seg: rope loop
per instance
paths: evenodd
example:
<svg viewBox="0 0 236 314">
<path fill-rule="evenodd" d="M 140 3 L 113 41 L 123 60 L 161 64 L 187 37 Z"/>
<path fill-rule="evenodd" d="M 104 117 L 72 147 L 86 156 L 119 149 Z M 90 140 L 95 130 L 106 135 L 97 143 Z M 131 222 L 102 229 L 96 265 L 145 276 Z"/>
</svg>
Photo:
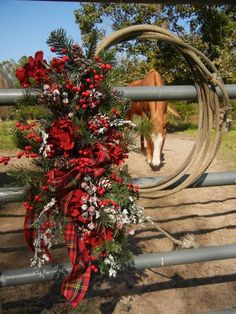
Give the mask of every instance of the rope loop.
<svg viewBox="0 0 236 314">
<path fill-rule="evenodd" d="M 140 197 L 149 199 L 153 199 L 165 196 L 181 190 L 189 186 L 203 174 L 212 162 L 218 150 L 220 144 L 221 136 L 224 130 L 224 123 L 227 118 L 227 112 L 230 107 L 229 99 L 219 72 L 215 66 L 204 54 L 169 31 L 163 28 L 153 25 L 133 25 L 117 31 L 102 40 L 97 47 L 95 54 L 97 55 L 102 51 L 122 42 L 134 39 L 143 40 L 147 39 L 152 40 L 163 40 L 168 42 L 174 46 L 182 55 L 190 68 L 195 84 L 197 95 L 197 100 L 199 107 L 199 113 L 198 134 L 194 146 L 184 162 L 180 167 L 164 179 L 156 183 L 143 185 L 139 185 Z M 220 100 L 215 87 L 219 88 L 222 94 L 222 98 Z M 182 182 L 174 188 L 169 188 L 178 181 Z"/>
</svg>

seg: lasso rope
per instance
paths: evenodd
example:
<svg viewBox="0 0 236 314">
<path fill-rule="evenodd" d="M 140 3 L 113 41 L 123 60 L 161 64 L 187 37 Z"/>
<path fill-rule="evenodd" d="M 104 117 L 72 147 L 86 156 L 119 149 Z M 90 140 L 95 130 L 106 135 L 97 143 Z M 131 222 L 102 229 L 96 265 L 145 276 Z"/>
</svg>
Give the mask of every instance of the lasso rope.
<svg viewBox="0 0 236 314">
<path fill-rule="evenodd" d="M 97 47 L 96 54 L 112 46 L 128 40 L 137 39 L 151 39 L 164 40 L 172 44 L 183 55 L 191 70 L 195 83 L 199 108 L 199 115 L 198 134 L 194 145 L 190 153 L 182 165 L 174 172 L 158 183 L 154 184 L 148 184 L 139 187 L 140 193 L 140 197 L 150 199 L 154 199 L 175 193 L 187 187 L 200 177 L 207 169 L 213 160 L 219 148 L 221 137 L 224 127 L 223 125 L 226 120 L 226 114 L 228 109 L 230 109 L 229 99 L 222 80 L 218 71 L 212 62 L 201 52 L 187 43 L 186 43 L 172 33 L 158 26 L 146 25 L 135 25 L 120 30 L 113 33 L 109 36 L 103 39 Z M 163 190 L 165 189 L 178 181 L 178 180 L 184 176 L 187 178 L 175 188 L 168 190 Z M 220 101 L 216 89 L 218 87 L 223 95 Z"/>
</svg>

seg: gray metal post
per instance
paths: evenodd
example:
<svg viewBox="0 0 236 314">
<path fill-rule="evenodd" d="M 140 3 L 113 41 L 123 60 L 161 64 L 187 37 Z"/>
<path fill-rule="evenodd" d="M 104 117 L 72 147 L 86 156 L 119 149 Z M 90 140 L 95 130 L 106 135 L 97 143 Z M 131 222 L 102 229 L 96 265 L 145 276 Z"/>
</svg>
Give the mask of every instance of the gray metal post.
<svg viewBox="0 0 236 314">
<path fill-rule="evenodd" d="M 134 257 L 133 263 L 127 264 L 125 270 L 143 270 L 143 269 L 178 265 L 212 261 L 227 259 L 236 258 L 236 244 L 231 245 L 227 245 L 208 247 L 193 249 L 179 250 L 173 251 L 139 255 Z M 24 268 L 20 269 L 3 271 L 0 276 L 0 287 L 4 287 L 44 281 L 53 280 L 57 278 L 61 278 L 71 270 L 71 267 L 69 264 L 57 265 L 53 266 L 49 265 L 42 267 L 43 275 L 35 271 L 31 268 Z"/>
<path fill-rule="evenodd" d="M 173 86 L 146 87 L 114 87 L 118 94 L 123 97 L 128 98 L 135 101 L 140 100 L 140 101 L 149 100 L 192 100 L 196 99 L 196 90 L 194 86 L 188 85 L 179 85 Z M 15 104 L 18 99 L 24 95 L 24 90 L 20 89 L 0 89 L 0 105 L 10 105 Z M 236 99 L 236 84 L 226 84 L 225 87 L 230 99 Z M 32 94 L 35 95 L 37 94 L 37 90 L 32 90 Z M 220 97 L 221 95 L 219 88 L 216 88 Z"/>
<path fill-rule="evenodd" d="M 213 311 L 207 312 L 197 313 L 200 314 L 236 314 L 236 308 L 233 308 L 229 309 L 224 309 Z"/>
<path fill-rule="evenodd" d="M 236 171 L 231 171 L 233 172 L 224 172 L 204 173 L 202 174 L 199 179 L 194 182 L 190 185 L 189 184 L 188 188 L 207 187 L 219 186 L 228 185 L 236 185 Z M 165 176 L 158 176 L 154 177 L 145 177 L 133 178 L 132 180 L 134 184 L 138 184 L 140 187 L 145 188 L 143 187 L 148 186 L 151 184 L 155 184 L 160 183 L 164 178 L 165 180 Z M 186 180 L 189 175 L 186 175 L 179 179 L 176 183 L 171 185 L 166 189 L 171 189 L 178 186 L 180 184 L 185 180 Z"/>
<path fill-rule="evenodd" d="M 197 180 L 187 188 L 208 187 L 228 185 L 236 185 L 236 171 L 233 172 L 223 172 L 209 173 L 205 173 Z M 2 187 L 0 190 L 0 203 L 4 203 L 22 201 L 25 193 L 25 190 L 19 187 Z M 158 176 L 154 177 L 147 177 L 133 178 L 132 180 L 133 184 L 137 184 L 141 187 L 144 187 L 149 184 L 158 183 L 166 177 L 163 176 Z M 174 184 L 167 188 L 170 189 L 177 186 L 189 176 L 185 176 L 180 179 Z"/>
<path fill-rule="evenodd" d="M 157 100 L 192 100 L 196 99 L 196 90 L 194 86 L 186 85 L 175 85 L 177 86 L 171 85 L 173 86 L 139 87 L 117 87 L 115 88 L 123 97 L 131 99 L 135 101 L 142 101 L 146 100 L 150 101 Z M 236 98 L 236 84 L 226 84 L 225 87 L 226 91 L 228 92 L 229 98 Z M 219 88 L 217 88 L 218 95 L 220 96 L 222 95 Z"/>
</svg>

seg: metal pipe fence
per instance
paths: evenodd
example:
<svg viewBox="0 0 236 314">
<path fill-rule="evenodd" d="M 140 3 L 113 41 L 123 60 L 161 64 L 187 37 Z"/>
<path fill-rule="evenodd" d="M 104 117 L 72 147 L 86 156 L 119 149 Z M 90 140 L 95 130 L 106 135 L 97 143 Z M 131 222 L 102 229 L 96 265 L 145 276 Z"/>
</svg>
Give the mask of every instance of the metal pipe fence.
<svg viewBox="0 0 236 314">
<path fill-rule="evenodd" d="M 134 257 L 133 263 L 127 264 L 125 270 L 141 270 L 147 268 L 152 268 L 187 264 L 227 259 L 236 258 L 236 244 L 224 245 L 218 246 L 184 250 L 139 255 Z M 194 86 L 165 86 L 161 87 L 116 87 L 115 89 L 120 97 L 129 98 L 135 101 L 142 101 L 147 100 L 151 101 L 166 100 L 192 100 L 196 99 L 196 91 Z M 3 271 L 0 275 L 0 287 L 4 287 L 29 283 L 34 283 L 42 281 L 54 280 L 65 276 L 71 269 L 71 264 L 63 264 L 61 265 L 48 265 L 43 267 L 44 276 L 37 272 L 34 272 L 32 268 L 27 268 Z M 205 187 L 236 184 L 236 171 L 231 172 L 205 173 L 197 180 L 187 188 Z M 8 177 L 0 176 L 0 203 L 14 202 L 22 200 L 26 190 L 18 187 L 4 186 L 4 182 L 11 183 Z M 19 98 L 24 95 L 24 91 L 20 89 L 0 89 L 0 105 L 15 105 Z M 157 183 L 165 178 L 161 177 L 133 178 L 133 183 L 143 187 L 152 183 Z M 236 84 L 232 85 L 225 85 L 230 98 L 236 99 Z M 184 176 L 175 184 L 177 185 L 187 178 Z M 39 91 L 35 90 L 32 93 L 36 95 Z M 173 185 L 168 188 L 173 188 Z"/>
<path fill-rule="evenodd" d="M 177 85 L 175 86 L 160 86 L 152 87 L 148 86 L 132 87 L 114 87 L 114 91 L 119 95 L 124 98 L 128 98 L 134 101 L 148 101 L 161 100 L 165 101 L 178 100 L 195 100 L 197 95 L 195 87 L 191 85 Z M 0 105 L 14 105 L 21 96 L 22 98 L 27 90 L 19 89 L 0 89 Z M 236 99 L 236 84 L 226 84 L 225 87 L 230 99 Z M 32 95 L 37 95 L 38 91 L 37 89 L 33 89 L 28 91 L 30 91 Z M 220 88 L 216 88 L 219 96 L 221 96 Z"/>
<path fill-rule="evenodd" d="M 126 265 L 124 269 L 126 271 L 136 270 L 137 271 L 149 268 L 172 266 L 195 263 L 212 261 L 236 258 L 236 244 L 231 245 L 226 245 L 184 250 L 146 254 L 135 256 L 133 261 Z M 67 273 L 71 271 L 71 266 L 68 262 L 67 264 L 55 265 L 49 265 L 42 267 L 42 272 L 36 272 L 31 268 L 26 268 L 3 271 L 0 276 L 0 287 L 4 287 L 45 281 L 58 279 L 64 277 Z"/>
<path fill-rule="evenodd" d="M 205 173 L 199 178 L 195 182 L 188 186 L 188 188 L 194 188 L 209 187 L 231 185 L 236 185 L 236 170 L 231 172 L 223 172 Z M 12 186 L 4 186 L 0 188 L 0 203 L 18 202 L 23 200 L 24 196 L 26 192 L 27 188 L 18 187 Z M 142 188 L 148 185 L 161 182 L 166 176 L 157 176 L 155 177 L 141 177 L 132 179 L 133 184 L 137 184 Z M 171 189 L 177 186 L 187 179 L 188 176 L 184 176 L 179 179 L 176 183 L 166 188 L 167 189 Z M 0 184 L 4 185 L 4 181 L 12 182 L 7 176 L 3 176 L 2 182 L 0 173 Z"/>
</svg>

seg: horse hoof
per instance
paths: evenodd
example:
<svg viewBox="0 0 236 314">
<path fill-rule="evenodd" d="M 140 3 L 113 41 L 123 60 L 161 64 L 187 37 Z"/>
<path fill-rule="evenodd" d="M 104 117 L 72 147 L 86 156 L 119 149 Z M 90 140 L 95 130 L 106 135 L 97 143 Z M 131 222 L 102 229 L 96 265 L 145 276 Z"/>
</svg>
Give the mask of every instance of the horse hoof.
<svg viewBox="0 0 236 314">
<path fill-rule="evenodd" d="M 153 171 L 157 171 L 161 169 L 163 165 L 162 163 L 156 164 L 151 163 L 150 165 Z"/>
</svg>

